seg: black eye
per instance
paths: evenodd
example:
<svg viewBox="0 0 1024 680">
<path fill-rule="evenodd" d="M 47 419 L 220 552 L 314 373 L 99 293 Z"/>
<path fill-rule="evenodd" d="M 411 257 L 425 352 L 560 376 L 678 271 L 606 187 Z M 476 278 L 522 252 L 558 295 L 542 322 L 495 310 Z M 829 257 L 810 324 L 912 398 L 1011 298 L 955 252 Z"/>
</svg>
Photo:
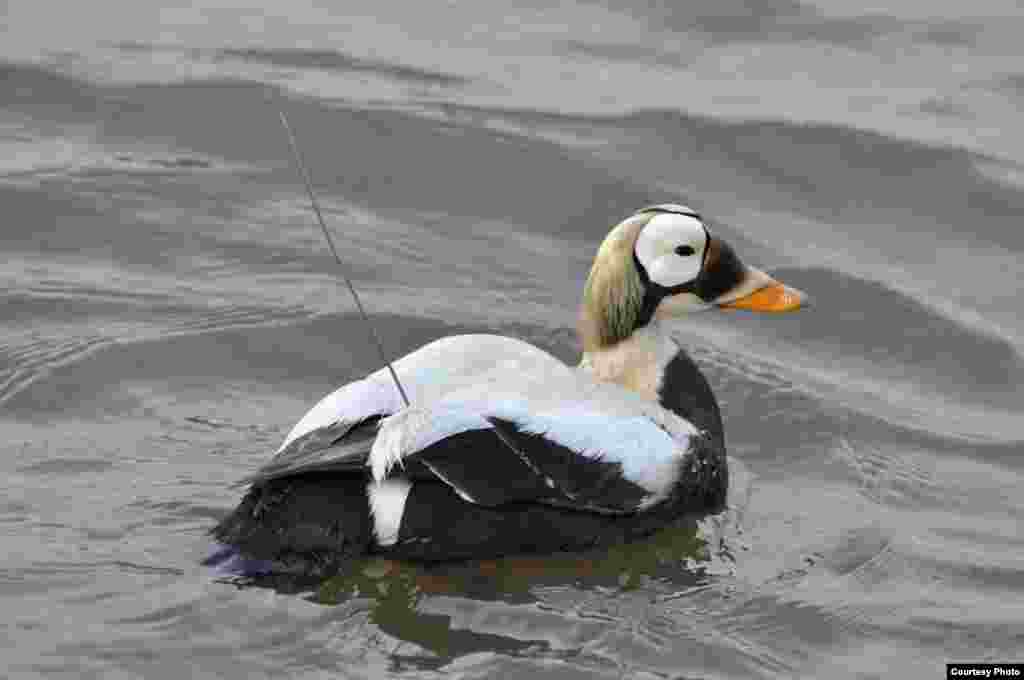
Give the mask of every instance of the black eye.
<svg viewBox="0 0 1024 680">
<path fill-rule="evenodd" d="M 689 256 L 694 254 L 695 252 L 694 248 L 688 245 L 680 245 L 675 248 L 675 253 L 681 256 Z"/>
</svg>

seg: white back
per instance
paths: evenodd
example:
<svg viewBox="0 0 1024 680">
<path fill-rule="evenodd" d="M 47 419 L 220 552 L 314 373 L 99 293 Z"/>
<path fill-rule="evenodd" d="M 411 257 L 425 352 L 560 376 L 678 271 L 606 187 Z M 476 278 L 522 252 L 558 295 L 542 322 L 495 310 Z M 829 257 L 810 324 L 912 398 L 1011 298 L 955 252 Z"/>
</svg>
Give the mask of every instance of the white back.
<svg viewBox="0 0 1024 680">
<path fill-rule="evenodd" d="M 521 340 L 503 336 L 484 334 L 467 334 L 445 337 L 432 342 L 397 360 L 393 364 L 413 404 L 431 403 L 455 389 L 474 382 L 480 376 L 500 368 L 512 375 L 520 373 L 543 374 L 568 374 L 571 369 L 550 354 Z M 322 398 L 290 431 L 277 452 L 283 451 L 295 440 L 316 430 L 341 423 L 355 423 L 370 416 L 392 414 L 403 406 L 392 377 L 385 367 L 363 379 L 349 383 Z"/>
</svg>

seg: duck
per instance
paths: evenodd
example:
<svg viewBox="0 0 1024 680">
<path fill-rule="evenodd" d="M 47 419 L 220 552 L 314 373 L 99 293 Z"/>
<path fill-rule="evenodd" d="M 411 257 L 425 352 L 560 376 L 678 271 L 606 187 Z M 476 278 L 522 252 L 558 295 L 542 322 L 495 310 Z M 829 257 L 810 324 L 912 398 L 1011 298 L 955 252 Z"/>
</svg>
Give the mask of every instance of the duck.
<svg viewBox="0 0 1024 680">
<path fill-rule="evenodd" d="M 644 207 L 613 226 L 598 248 L 584 287 L 577 328 L 583 355 L 574 367 L 522 339 L 492 334 L 467 334 L 442 337 L 324 396 L 291 429 L 272 458 L 240 483 L 249 486 L 240 503 L 210 530 L 218 546 L 205 563 L 231 575 L 288 574 L 328 577 L 362 556 L 431 562 L 582 550 L 640 539 L 684 517 L 720 512 L 725 507 L 729 478 L 722 413 L 707 379 L 670 330 L 690 313 L 715 309 L 782 313 L 802 308 L 805 294 L 742 262 L 732 247 L 712 233 L 704 217 L 685 205 L 666 203 Z"/>
</svg>

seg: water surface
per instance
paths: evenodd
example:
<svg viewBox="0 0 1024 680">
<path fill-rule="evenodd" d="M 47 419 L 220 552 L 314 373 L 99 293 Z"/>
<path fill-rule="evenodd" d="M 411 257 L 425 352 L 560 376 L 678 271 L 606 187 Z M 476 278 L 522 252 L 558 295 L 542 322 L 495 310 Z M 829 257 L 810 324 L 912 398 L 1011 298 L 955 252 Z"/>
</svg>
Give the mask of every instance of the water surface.
<svg viewBox="0 0 1024 680">
<path fill-rule="evenodd" d="M 1023 463 L 1024 136 L 1018 122 L 1024 95 L 1023 13 L 1014 2 L 933 3 L 905 0 L 852 9 L 840 2 L 578 2 L 520 7 L 461 1 L 415 10 L 400 2 L 347 3 L 344 13 L 307 3 L 206 3 L 183 9 L 116 0 L 78 5 L 11 0 L 0 28 L 0 283 L 0 470 L 5 673 L 11 677 L 553 677 L 940 677 L 945 660 L 1018 660 L 1024 645 Z M 643 544 L 598 553 L 422 568 L 367 561 L 340 578 L 309 588 L 240 588 L 216 579 L 198 564 L 210 548 L 205 533 L 240 497 L 232 484 L 266 459 L 296 419 L 324 393 L 379 364 L 310 213 L 275 112 L 288 110 L 349 271 L 394 356 L 447 333 L 484 330 L 520 336 L 573 361 L 576 304 L 591 257 L 607 228 L 642 205 L 670 201 L 691 204 L 749 261 L 813 295 L 815 305 L 795 316 L 704 313 L 679 329 L 721 400 L 735 481 L 727 514 L 672 529 Z"/>
</svg>

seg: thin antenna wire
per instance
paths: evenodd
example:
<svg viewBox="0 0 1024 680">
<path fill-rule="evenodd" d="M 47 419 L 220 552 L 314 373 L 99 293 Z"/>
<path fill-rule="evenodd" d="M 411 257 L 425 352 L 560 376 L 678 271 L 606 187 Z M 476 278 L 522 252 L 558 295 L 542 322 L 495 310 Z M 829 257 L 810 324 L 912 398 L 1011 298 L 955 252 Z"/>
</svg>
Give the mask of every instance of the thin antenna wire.
<svg viewBox="0 0 1024 680">
<path fill-rule="evenodd" d="M 312 181 L 304 163 L 293 131 L 283 110 L 279 108 L 278 113 L 282 124 L 287 134 L 296 167 L 304 182 L 313 209 L 333 255 L 339 267 L 344 267 L 324 219 L 312 186 Z M 387 358 L 380 338 L 361 301 L 350 279 L 342 272 L 342 276 L 375 343 L 381 360 L 385 362 L 396 387 L 406 407 L 410 406 L 410 401 L 391 363 Z M 531 460 L 492 422 L 492 430 L 501 442 L 522 459 L 524 463 L 534 471 L 538 472 Z"/>
<path fill-rule="evenodd" d="M 339 267 L 344 268 L 330 233 L 327 227 L 313 189 L 312 182 L 303 160 L 293 131 L 283 110 L 278 110 L 280 120 L 286 132 L 293 155 L 296 167 L 302 178 L 312 205 L 320 226 L 327 240 L 331 252 Z M 369 317 L 351 280 L 343 271 L 341 275 L 355 302 L 362 319 L 366 323 L 381 359 L 386 365 L 397 389 L 406 407 L 410 406 L 410 400 L 391 362 L 387 359 L 383 345 L 374 325 Z"/>
</svg>

